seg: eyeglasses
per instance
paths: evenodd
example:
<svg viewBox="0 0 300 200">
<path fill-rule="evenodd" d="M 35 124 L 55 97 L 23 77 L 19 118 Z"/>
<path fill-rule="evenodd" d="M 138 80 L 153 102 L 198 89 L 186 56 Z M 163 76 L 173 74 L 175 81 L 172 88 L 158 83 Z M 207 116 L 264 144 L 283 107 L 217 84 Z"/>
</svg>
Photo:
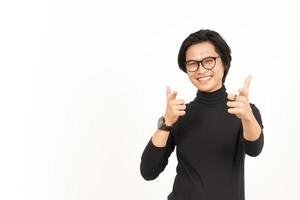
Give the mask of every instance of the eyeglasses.
<svg viewBox="0 0 300 200">
<path fill-rule="evenodd" d="M 185 64 L 187 71 L 192 72 L 194 72 L 198 70 L 199 68 L 200 63 L 199 65 L 200 62 L 202 66 L 202 67 L 208 70 L 209 70 L 215 67 L 216 63 L 216 59 L 220 57 L 220 56 L 215 57 L 209 56 L 211 57 L 207 57 L 199 61 L 195 60 L 189 60 L 185 62 Z"/>
</svg>

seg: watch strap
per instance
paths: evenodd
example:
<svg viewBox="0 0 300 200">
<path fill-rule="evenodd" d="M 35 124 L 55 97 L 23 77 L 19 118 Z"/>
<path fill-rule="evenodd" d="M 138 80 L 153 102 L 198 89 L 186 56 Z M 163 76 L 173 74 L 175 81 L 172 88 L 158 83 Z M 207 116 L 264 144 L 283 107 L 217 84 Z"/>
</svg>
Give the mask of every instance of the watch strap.
<svg viewBox="0 0 300 200">
<path fill-rule="evenodd" d="M 158 128 L 158 129 L 167 131 L 171 131 L 172 127 L 173 126 L 170 126 L 166 125 L 164 116 L 162 116 L 162 118 L 161 116 L 159 120 L 162 120 L 162 122 Z"/>
</svg>

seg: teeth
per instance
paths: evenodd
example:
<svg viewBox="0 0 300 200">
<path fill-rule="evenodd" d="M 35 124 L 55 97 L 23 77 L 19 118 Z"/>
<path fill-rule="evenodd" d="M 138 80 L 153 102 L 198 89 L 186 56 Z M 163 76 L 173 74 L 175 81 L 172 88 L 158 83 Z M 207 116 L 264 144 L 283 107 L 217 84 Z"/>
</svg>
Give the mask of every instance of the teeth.
<svg viewBox="0 0 300 200">
<path fill-rule="evenodd" d="M 198 78 L 198 80 L 207 80 L 211 78 L 211 76 L 206 76 L 208 77 Z"/>
</svg>

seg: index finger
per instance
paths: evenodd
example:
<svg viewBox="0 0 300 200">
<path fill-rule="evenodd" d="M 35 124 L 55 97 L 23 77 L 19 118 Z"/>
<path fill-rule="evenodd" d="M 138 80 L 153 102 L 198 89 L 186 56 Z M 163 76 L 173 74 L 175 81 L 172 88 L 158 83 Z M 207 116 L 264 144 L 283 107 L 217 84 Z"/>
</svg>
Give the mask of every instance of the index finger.
<svg viewBox="0 0 300 200">
<path fill-rule="evenodd" d="M 247 92 L 249 90 L 250 82 L 252 78 L 252 76 L 251 75 L 247 76 L 247 77 L 244 83 L 244 87 L 243 87 Z"/>
<path fill-rule="evenodd" d="M 171 93 L 171 90 L 169 86 L 167 86 L 166 89 L 166 95 L 167 99 L 168 99 Z"/>
</svg>

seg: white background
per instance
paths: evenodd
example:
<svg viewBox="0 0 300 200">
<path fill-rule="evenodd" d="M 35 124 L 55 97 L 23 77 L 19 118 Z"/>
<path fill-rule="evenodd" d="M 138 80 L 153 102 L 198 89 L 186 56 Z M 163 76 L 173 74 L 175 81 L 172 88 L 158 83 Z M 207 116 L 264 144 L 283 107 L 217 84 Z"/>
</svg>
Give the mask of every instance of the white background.
<svg viewBox="0 0 300 200">
<path fill-rule="evenodd" d="M 116 1 L 82 0 L 12 1 L 0 2 L 0 196 L 2 200 L 97 200 L 101 199 L 114 200 L 124 199 L 145 200 L 166 199 L 172 188 L 177 161 L 174 151 L 164 172 L 154 181 L 145 181 L 140 174 L 139 167 L 142 151 L 156 129 L 157 118 L 165 112 L 165 89 L 167 85 L 178 91 L 178 98 L 182 98 L 189 102 L 195 97 L 196 89 L 177 65 L 177 54 L 182 41 L 191 33 L 202 28 L 216 30 L 225 38 L 232 50 L 232 64 L 225 83 L 228 92 L 237 93 L 247 75 L 253 75 L 250 87 L 250 102 L 254 103 L 260 110 L 264 126 L 265 144 L 262 153 L 257 157 L 246 157 L 245 166 L 245 187 L 247 200 L 284 199 L 293 200 L 300 199 L 299 190 L 300 169 L 299 132 L 299 69 L 300 29 L 296 18 L 300 18 L 296 1 L 235 1 Z"/>
</svg>

